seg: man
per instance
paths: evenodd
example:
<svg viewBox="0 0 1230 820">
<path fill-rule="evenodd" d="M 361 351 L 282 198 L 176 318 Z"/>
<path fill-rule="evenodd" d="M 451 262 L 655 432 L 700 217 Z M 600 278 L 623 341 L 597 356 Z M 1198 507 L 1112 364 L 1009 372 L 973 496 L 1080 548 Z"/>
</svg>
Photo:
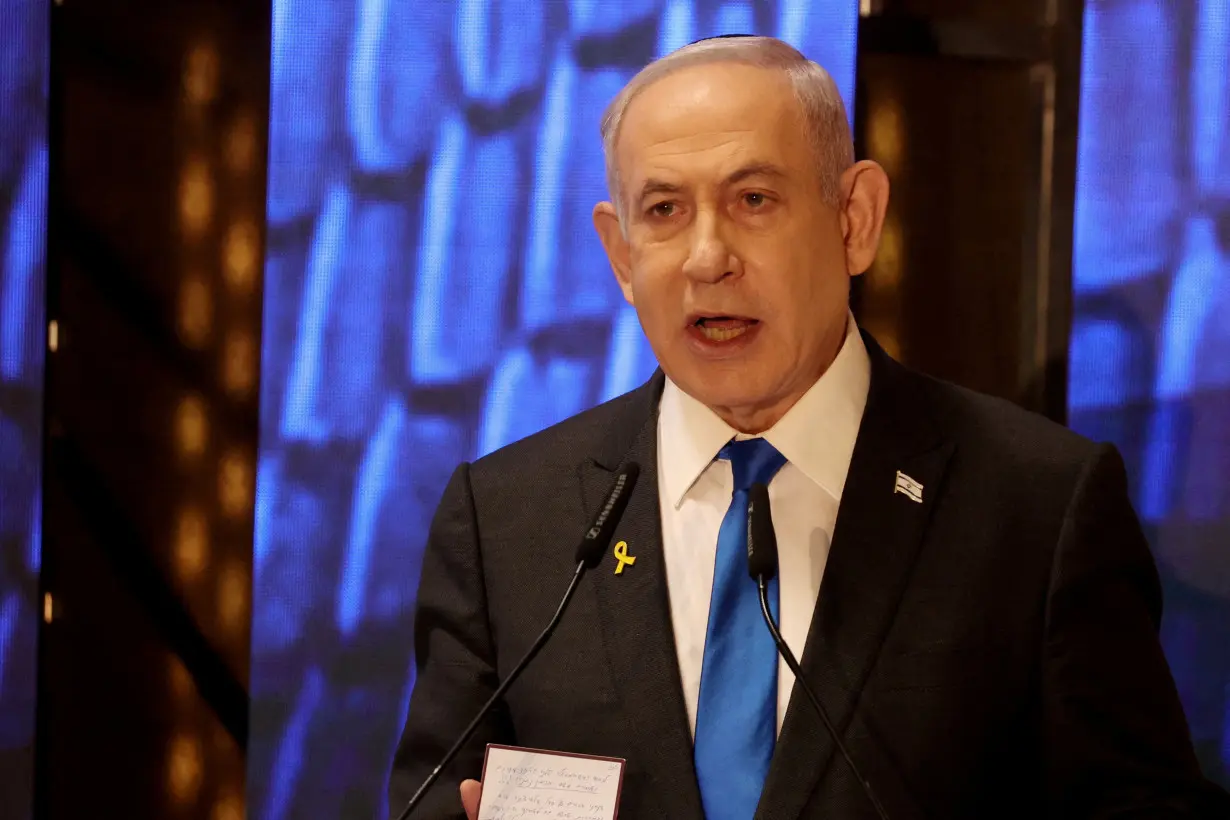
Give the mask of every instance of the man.
<svg viewBox="0 0 1230 820">
<path fill-rule="evenodd" d="M 488 742 L 626 758 L 621 818 L 862 818 L 875 811 L 769 641 L 742 553 L 749 483 L 768 483 L 780 552 L 780 581 L 773 589 L 783 634 L 890 818 L 1208 817 L 1220 795 L 1201 778 L 1157 634 L 1160 603 L 1156 572 L 1127 498 L 1119 455 L 1013 406 L 928 379 L 897 364 L 855 326 L 848 312 L 849 277 L 865 272 L 875 255 L 888 199 L 888 180 L 874 162 L 855 162 L 842 103 L 828 75 L 786 44 L 762 37 L 697 42 L 647 67 L 616 97 L 602 123 L 612 201 L 595 207 L 594 221 L 624 295 L 635 307 L 663 371 L 640 389 L 457 470 L 441 500 L 424 561 L 415 635 L 419 673 L 389 789 L 394 816 L 547 623 L 573 571 L 573 549 L 620 467 L 639 462 L 642 474 L 615 537 L 636 560 L 617 574 L 613 554 L 587 576 L 555 635 L 446 771 L 420 813 L 427 818 L 476 816 L 481 758 Z"/>
</svg>

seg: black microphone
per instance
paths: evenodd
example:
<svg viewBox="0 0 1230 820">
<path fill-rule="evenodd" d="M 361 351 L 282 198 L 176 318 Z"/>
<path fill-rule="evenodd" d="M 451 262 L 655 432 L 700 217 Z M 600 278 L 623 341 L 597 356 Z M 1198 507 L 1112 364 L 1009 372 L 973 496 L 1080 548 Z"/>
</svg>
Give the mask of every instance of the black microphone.
<svg viewBox="0 0 1230 820">
<path fill-rule="evenodd" d="M 584 573 L 599 564 L 611 541 L 617 524 L 626 508 L 639 474 L 639 465 L 631 462 L 621 470 L 592 524 L 587 530 L 576 550 L 577 565 L 572 579 L 551 620 L 523 657 L 497 689 L 411 798 L 397 820 L 406 820 L 423 799 L 427 792 L 477 729 L 481 722 L 547 642 L 559 623 Z"/>
<path fill-rule="evenodd" d="M 869 782 L 861 773 L 851 757 L 823 706 L 807 682 L 797 660 L 781 635 L 768 604 L 767 583 L 777 575 L 778 561 L 776 537 L 772 522 L 767 485 L 755 482 L 749 489 L 747 544 L 749 575 L 757 582 L 762 614 L 778 650 L 795 676 L 796 685 L 800 686 L 817 713 L 834 743 L 858 781 L 880 820 L 889 820 L 887 813 L 875 794 Z"/>
<path fill-rule="evenodd" d="M 575 560 L 587 569 L 593 569 L 601 560 L 613 537 L 615 528 L 623 514 L 630 499 L 631 492 L 639 476 L 639 464 L 630 462 L 617 476 L 604 504 L 591 526 L 583 537 L 576 550 Z"/>
</svg>

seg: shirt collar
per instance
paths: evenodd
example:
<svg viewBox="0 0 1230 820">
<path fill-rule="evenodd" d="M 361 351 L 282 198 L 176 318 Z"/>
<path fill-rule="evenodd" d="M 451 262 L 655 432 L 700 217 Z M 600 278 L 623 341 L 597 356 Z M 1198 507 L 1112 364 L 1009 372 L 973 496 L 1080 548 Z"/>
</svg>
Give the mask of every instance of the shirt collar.
<svg viewBox="0 0 1230 820">
<path fill-rule="evenodd" d="M 870 360 L 852 314 L 848 319 L 846 339 L 833 363 L 809 390 L 784 415 L 774 426 L 762 434 L 786 459 L 836 500 L 840 500 L 867 398 L 870 381 Z M 668 378 L 664 386 L 659 413 L 660 472 L 669 498 L 677 510 L 692 486 L 729 440 L 741 436 L 706 406 L 680 389 Z"/>
</svg>

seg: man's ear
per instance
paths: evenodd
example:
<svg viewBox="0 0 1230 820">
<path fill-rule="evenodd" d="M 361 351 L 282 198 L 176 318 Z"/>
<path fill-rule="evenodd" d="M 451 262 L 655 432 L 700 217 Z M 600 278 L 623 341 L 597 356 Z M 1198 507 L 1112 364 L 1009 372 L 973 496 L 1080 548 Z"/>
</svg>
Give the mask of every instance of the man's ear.
<svg viewBox="0 0 1230 820">
<path fill-rule="evenodd" d="M 594 208 L 592 217 L 594 225 L 625 299 L 630 304 L 634 304 L 631 277 L 630 252 L 629 244 L 622 231 L 616 209 L 611 202 L 600 202 Z"/>
<path fill-rule="evenodd" d="M 888 176 L 878 164 L 870 160 L 863 160 L 848 168 L 841 178 L 842 207 L 840 218 L 849 276 L 856 276 L 865 272 L 871 265 L 877 253 L 889 199 L 890 187 Z"/>
</svg>

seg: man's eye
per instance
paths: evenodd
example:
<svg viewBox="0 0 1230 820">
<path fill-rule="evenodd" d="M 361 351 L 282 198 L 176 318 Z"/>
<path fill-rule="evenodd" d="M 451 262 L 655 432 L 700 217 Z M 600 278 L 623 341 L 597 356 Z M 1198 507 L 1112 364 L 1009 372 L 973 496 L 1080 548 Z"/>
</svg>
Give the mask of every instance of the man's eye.
<svg viewBox="0 0 1230 820">
<path fill-rule="evenodd" d="M 757 209 L 763 207 L 768 202 L 767 198 L 764 194 L 756 192 L 750 192 L 744 195 L 744 202 L 753 209 Z"/>
<path fill-rule="evenodd" d="M 651 216 L 663 218 L 672 216 L 675 212 L 675 207 L 674 203 L 668 202 L 661 202 L 650 207 L 649 212 Z"/>
</svg>

